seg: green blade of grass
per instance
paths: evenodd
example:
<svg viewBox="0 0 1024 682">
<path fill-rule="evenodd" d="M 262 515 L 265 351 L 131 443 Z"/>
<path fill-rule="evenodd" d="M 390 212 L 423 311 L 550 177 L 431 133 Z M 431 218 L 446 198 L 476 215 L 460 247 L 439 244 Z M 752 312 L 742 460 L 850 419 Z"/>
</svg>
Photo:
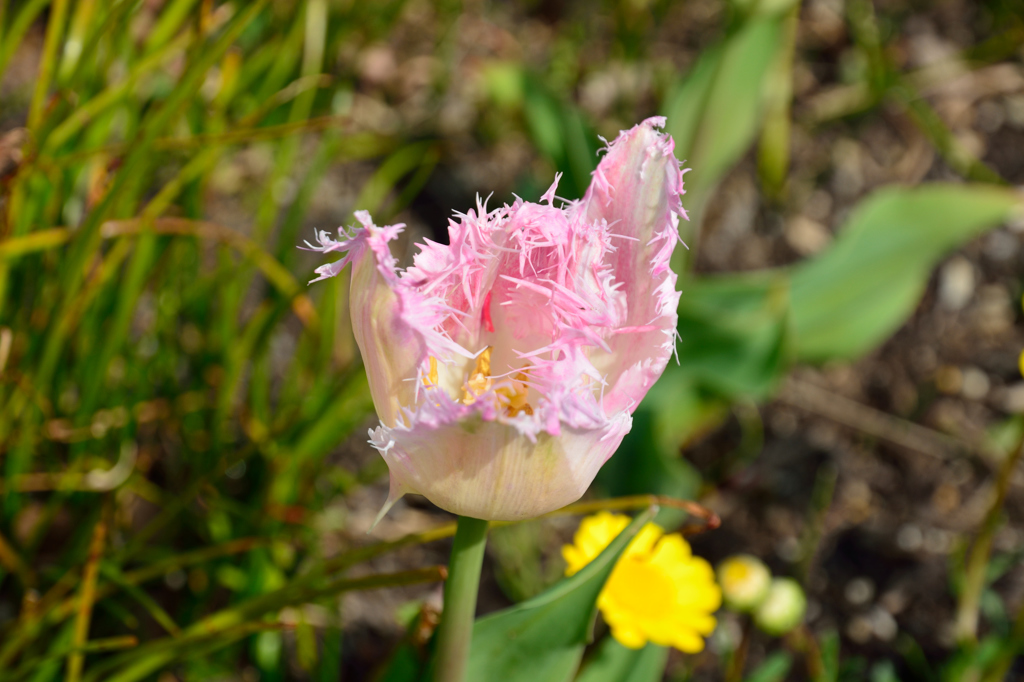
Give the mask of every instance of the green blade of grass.
<svg viewBox="0 0 1024 682">
<path fill-rule="evenodd" d="M 156 640 L 143 645 L 127 653 L 97 665 L 91 670 L 86 682 L 103 679 L 108 681 L 129 682 L 143 678 L 180 657 L 188 655 L 190 646 L 199 641 L 232 635 L 238 628 L 267 627 L 257 620 L 269 612 L 350 591 L 386 588 L 442 580 L 446 573 L 444 567 L 436 566 L 428 568 L 389 574 L 372 575 L 360 578 L 332 580 L 321 586 L 313 585 L 312 581 L 299 579 L 292 584 L 273 592 L 255 597 L 235 606 L 224 609 L 201 620 L 185 630 L 181 637 Z"/>
</svg>

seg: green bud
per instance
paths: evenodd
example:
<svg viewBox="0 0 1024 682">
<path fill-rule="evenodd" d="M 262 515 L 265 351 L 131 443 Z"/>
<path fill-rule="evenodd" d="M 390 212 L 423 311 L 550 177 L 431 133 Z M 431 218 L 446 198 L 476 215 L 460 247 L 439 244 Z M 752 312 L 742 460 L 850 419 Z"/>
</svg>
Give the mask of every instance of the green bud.
<svg viewBox="0 0 1024 682">
<path fill-rule="evenodd" d="M 805 594 L 797 581 L 789 578 L 777 578 L 772 581 L 766 598 L 756 610 L 753 615 L 754 621 L 758 628 L 770 635 L 779 636 L 786 634 L 802 622 L 806 609 L 807 602 Z"/>
<path fill-rule="evenodd" d="M 742 554 L 730 557 L 719 564 L 717 571 L 718 581 L 721 587 L 725 604 L 729 609 L 739 612 L 748 612 L 758 607 L 767 597 L 772 578 L 770 570 L 762 561 L 752 555 Z"/>
</svg>

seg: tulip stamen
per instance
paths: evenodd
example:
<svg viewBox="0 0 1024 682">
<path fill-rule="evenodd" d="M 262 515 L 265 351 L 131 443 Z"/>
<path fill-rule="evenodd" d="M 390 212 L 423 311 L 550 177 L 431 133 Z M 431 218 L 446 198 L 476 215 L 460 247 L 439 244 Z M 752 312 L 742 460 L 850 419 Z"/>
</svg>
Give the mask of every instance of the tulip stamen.
<svg viewBox="0 0 1024 682">
<path fill-rule="evenodd" d="M 423 378 L 422 381 L 425 387 L 437 387 L 439 383 L 439 377 L 437 361 L 435 357 L 431 356 L 429 358 L 429 371 L 426 377 Z"/>
<path fill-rule="evenodd" d="M 506 406 L 506 415 L 513 418 L 521 412 L 531 416 L 533 415 L 533 407 L 527 402 L 528 396 L 528 389 L 527 382 L 529 378 L 526 372 L 526 367 L 517 372 L 510 385 L 497 389 L 495 392 L 509 400 Z"/>
<path fill-rule="evenodd" d="M 488 346 L 477 357 L 475 366 L 466 385 L 463 390 L 462 403 L 468 405 L 473 404 L 479 395 L 490 389 L 491 385 L 490 366 L 492 347 Z"/>
<path fill-rule="evenodd" d="M 499 406 L 504 406 L 506 415 L 512 418 L 522 412 L 533 416 L 533 407 L 527 402 L 529 393 L 527 382 L 529 382 L 528 367 L 524 367 L 517 372 L 511 380 L 504 380 L 494 392 Z M 481 394 L 491 389 L 494 382 L 491 373 L 491 361 L 492 347 L 488 346 L 480 354 L 477 358 L 474 369 L 463 390 L 462 403 L 468 405 L 473 404 Z"/>
</svg>

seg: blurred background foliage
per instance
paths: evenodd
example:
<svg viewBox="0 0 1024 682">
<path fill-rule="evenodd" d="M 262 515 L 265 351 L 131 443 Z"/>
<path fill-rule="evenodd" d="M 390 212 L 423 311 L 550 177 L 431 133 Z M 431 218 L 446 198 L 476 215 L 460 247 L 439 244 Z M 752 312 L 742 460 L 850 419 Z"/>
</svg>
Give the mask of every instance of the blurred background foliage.
<svg viewBox="0 0 1024 682">
<path fill-rule="evenodd" d="M 1020 472 L 1022 232 L 1021 198 L 1011 187 L 1024 182 L 1024 5 L 1018 0 L 915 2 L 911 0 L 672 0 L 467 2 L 400 0 L 0 0 L 0 680 L 412 679 L 436 618 L 439 572 L 445 516 L 420 499 L 402 502 L 369 537 L 365 533 L 386 491 L 386 466 L 360 441 L 373 409 L 348 324 L 346 284 L 305 289 L 317 260 L 295 248 L 313 231 L 350 223 L 355 208 L 408 225 L 402 260 L 418 237 L 444 238 L 448 217 L 480 197 L 535 200 L 561 171 L 560 197 L 581 197 L 605 139 L 651 115 L 664 115 L 687 173 L 685 242 L 676 263 L 681 289 L 679 357 L 635 414 L 634 430 L 595 482 L 592 498 L 651 493 L 699 499 L 723 516 L 724 527 L 693 542 L 710 559 L 748 550 L 802 581 L 812 600 L 807 626 L 782 642 L 756 636 L 727 614 L 704 655 L 684 658 L 653 646 L 634 654 L 605 639 L 586 657 L 580 680 L 1004 679 L 1024 642 L 1024 483 Z M 571 521 L 561 518 L 494 529 L 482 604 L 487 612 L 540 594 L 561 576 L 557 547 L 571 532 Z M 586 630 L 588 582 L 565 581 L 553 621 Z M 578 662 L 585 641 L 534 632 L 526 641 L 540 654 Z M 528 601 L 480 624 L 491 633 L 535 607 Z M 677 526 L 684 515 L 663 509 L 658 521 Z"/>
</svg>

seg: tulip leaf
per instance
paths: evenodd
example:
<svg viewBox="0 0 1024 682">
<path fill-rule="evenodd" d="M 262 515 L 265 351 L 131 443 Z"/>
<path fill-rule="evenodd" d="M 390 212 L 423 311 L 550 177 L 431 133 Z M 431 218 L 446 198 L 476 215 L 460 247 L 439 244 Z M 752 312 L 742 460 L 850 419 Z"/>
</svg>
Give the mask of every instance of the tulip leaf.
<svg viewBox="0 0 1024 682">
<path fill-rule="evenodd" d="M 669 650 L 665 647 L 650 644 L 639 650 L 630 649 L 620 644 L 610 636 L 602 641 L 596 653 L 584 666 L 575 682 L 661 682 L 668 659 Z"/>
<path fill-rule="evenodd" d="M 592 639 L 592 629 L 597 610 L 596 600 L 623 550 L 636 533 L 653 517 L 653 509 L 640 515 L 593 561 L 573 576 L 562 581 L 538 596 L 505 610 L 478 620 L 474 628 L 466 680 L 501 680 L 505 682 L 566 682 L 574 677 L 586 645 Z"/>
<path fill-rule="evenodd" d="M 765 80 L 782 42 L 782 18 L 777 15 L 753 17 L 722 43 L 706 50 L 692 70 L 677 84 L 665 102 L 666 130 L 675 140 L 677 157 L 694 170 L 686 176 L 687 192 L 684 203 L 691 216 L 693 230 L 699 229 L 704 204 L 727 171 L 734 165 L 752 144 L 761 122 Z"/>
<path fill-rule="evenodd" d="M 789 336 L 788 329 L 789 285 L 785 274 L 775 272 L 709 277 L 682 284 L 678 328 L 680 338 L 677 349 L 681 373 L 702 387 L 725 397 L 765 398 L 770 395 L 789 364 Z"/>
<path fill-rule="evenodd" d="M 853 358 L 867 352 L 893 333 L 912 313 L 922 295 L 933 267 L 946 253 L 975 236 L 1005 221 L 1021 200 L 1010 191 L 988 186 L 937 183 L 917 188 L 883 188 L 858 206 L 830 250 L 793 269 L 791 284 L 791 314 L 799 360 L 820 361 L 836 358 Z"/>
</svg>

